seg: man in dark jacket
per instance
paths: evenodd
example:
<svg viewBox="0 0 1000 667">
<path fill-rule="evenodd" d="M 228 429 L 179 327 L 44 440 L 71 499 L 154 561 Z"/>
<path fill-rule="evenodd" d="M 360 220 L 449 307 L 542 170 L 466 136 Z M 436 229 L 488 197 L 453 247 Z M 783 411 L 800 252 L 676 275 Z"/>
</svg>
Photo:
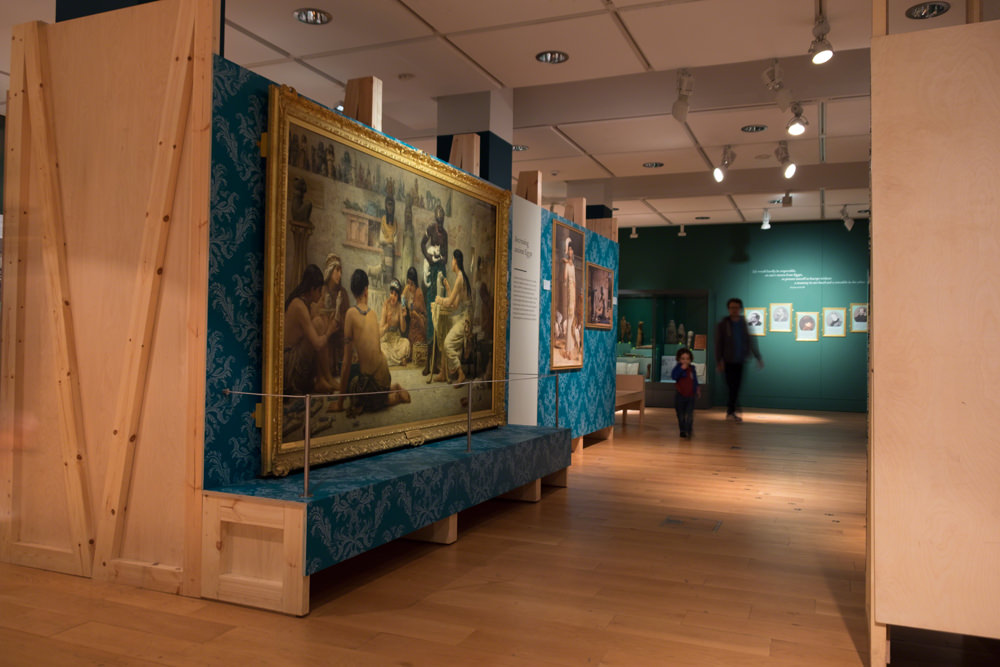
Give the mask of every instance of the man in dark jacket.
<svg viewBox="0 0 1000 667">
<path fill-rule="evenodd" d="M 732 298 L 727 302 L 728 316 L 722 319 L 717 326 L 715 338 L 715 354 L 718 370 L 725 374 L 728 391 L 727 414 L 725 418 L 739 422 L 743 419 L 738 413 L 738 394 L 742 379 L 744 363 L 749 356 L 753 355 L 757 360 L 759 365 L 763 368 L 763 363 L 756 341 L 749 333 L 747 323 L 742 313 L 744 304 L 737 298 Z"/>
</svg>

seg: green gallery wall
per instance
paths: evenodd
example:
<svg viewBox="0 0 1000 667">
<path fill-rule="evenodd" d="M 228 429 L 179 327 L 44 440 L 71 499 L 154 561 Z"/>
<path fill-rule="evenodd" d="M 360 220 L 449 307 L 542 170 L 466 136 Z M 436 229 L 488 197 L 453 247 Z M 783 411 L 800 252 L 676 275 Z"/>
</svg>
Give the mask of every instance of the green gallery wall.
<svg viewBox="0 0 1000 667">
<path fill-rule="evenodd" d="M 678 227 L 638 228 L 638 238 L 630 239 L 630 227 L 619 230 L 620 268 L 619 282 L 621 313 L 631 322 L 633 343 L 637 318 L 653 318 L 649 302 L 642 303 L 635 297 L 646 292 L 661 294 L 660 303 L 690 301 L 698 293 L 708 293 L 708 385 L 712 405 L 725 405 L 726 393 L 723 377 L 714 370 L 714 326 L 726 313 L 726 301 L 731 297 L 741 298 L 745 306 L 767 308 L 773 303 L 792 303 L 795 312 L 817 310 L 822 318 L 823 308 L 850 308 L 850 304 L 869 302 L 869 224 L 859 220 L 849 232 L 840 220 L 828 222 L 774 223 L 769 231 L 750 224 L 687 226 L 687 237 L 678 237 Z M 740 397 L 744 407 L 845 411 L 866 411 L 868 334 L 852 332 L 848 321 L 843 337 L 825 337 L 821 325 L 817 342 L 796 341 L 795 332 L 771 332 L 769 321 L 766 335 L 755 337 L 766 366 L 748 365 Z M 649 344 L 650 326 L 644 326 L 645 342 Z"/>
</svg>

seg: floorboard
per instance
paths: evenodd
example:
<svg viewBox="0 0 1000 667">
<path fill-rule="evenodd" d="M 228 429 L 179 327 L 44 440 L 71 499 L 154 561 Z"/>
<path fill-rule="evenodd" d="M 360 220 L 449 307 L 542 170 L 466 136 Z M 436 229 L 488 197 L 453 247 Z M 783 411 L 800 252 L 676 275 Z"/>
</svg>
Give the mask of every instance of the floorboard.
<svg viewBox="0 0 1000 667">
<path fill-rule="evenodd" d="M 614 440 L 593 442 L 574 458 L 567 489 L 545 488 L 539 504 L 493 500 L 459 515 L 459 541 L 446 547 L 398 540 L 312 576 L 312 614 L 299 619 L 227 604 L 191 599 L 8 565 L 0 565 L 0 640 L 3 664 L 157 664 L 530 665 L 855 666 L 867 664 L 864 604 L 866 415 L 750 409 L 741 424 L 726 421 L 719 410 L 698 411 L 694 438 L 679 439 L 672 409 L 647 408 L 643 424 L 617 425 Z M 935 648 L 911 634 L 892 664 L 953 664 L 961 643 L 953 640 Z M 988 655 L 991 644 L 975 643 L 976 656 Z"/>
</svg>

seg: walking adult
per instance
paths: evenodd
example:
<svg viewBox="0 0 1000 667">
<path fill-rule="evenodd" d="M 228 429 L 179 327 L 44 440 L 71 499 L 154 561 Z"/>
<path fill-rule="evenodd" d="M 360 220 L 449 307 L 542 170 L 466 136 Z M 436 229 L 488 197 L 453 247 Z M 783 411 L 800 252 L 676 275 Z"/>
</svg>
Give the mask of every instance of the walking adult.
<svg viewBox="0 0 1000 667">
<path fill-rule="evenodd" d="M 750 334 L 746 320 L 743 315 L 743 302 L 738 298 L 730 298 L 727 303 L 728 315 L 722 319 L 716 327 L 715 344 L 715 354 L 718 370 L 725 375 L 728 391 L 726 419 L 738 422 L 742 421 L 738 399 L 739 390 L 742 382 L 744 364 L 751 355 L 756 359 L 760 367 L 763 367 L 763 361 L 754 338 Z"/>
</svg>

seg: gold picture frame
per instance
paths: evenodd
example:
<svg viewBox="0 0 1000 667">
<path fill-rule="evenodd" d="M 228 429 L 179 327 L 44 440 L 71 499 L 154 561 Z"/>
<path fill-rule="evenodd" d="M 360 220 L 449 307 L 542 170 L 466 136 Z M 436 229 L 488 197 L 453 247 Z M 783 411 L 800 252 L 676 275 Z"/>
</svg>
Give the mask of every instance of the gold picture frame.
<svg viewBox="0 0 1000 667">
<path fill-rule="evenodd" d="M 746 320 L 749 334 L 753 336 L 765 336 L 767 323 L 767 309 L 762 307 L 749 307 L 744 309 L 744 316 Z"/>
<path fill-rule="evenodd" d="M 769 330 L 772 332 L 792 332 L 794 311 L 793 304 L 789 302 L 783 303 L 769 303 Z"/>
<path fill-rule="evenodd" d="M 589 328 L 610 330 L 613 325 L 614 273 L 611 269 L 587 262 L 586 267 L 587 271 L 586 280 L 587 289 L 586 296 L 586 314 L 585 327 Z"/>
<path fill-rule="evenodd" d="M 583 231 L 556 220 L 553 224 L 550 349 L 550 369 L 555 370 L 578 369 L 583 367 L 584 346 L 583 339 L 585 329 L 584 280 L 585 236 Z"/>
<path fill-rule="evenodd" d="M 262 143 L 267 152 L 267 206 L 264 316 L 262 473 L 280 476 L 303 466 L 304 422 L 310 422 L 310 464 L 328 463 L 459 434 L 469 426 L 466 407 L 471 396 L 474 431 L 506 423 L 504 384 L 495 381 L 462 385 L 463 380 L 503 378 L 506 366 L 508 224 L 510 193 L 306 99 L 287 86 L 270 87 L 268 132 Z M 377 391 L 369 397 L 337 397 L 346 384 L 345 392 Z M 301 395 L 311 395 L 308 421 Z M 351 281 L 368 286 L 355 297 Z"/>
<path fill-rule="evenodd" d="M 823 329 L 823 337 L 845 337 L 847 324 L 847 309 L 843 307 L 824 307 L 822 311 Z"/>
<path fill-rule="evenodd" d="M 795 314 L 795 341 L 816 342 L 819 340 L 819 311 L 800 311 Z"/>
<path fill-rule="evenodd" d="M 857 332 L 864 333 L 868 333 L 869 311 L 869 304 L 867 303 L 851 303 L 849 316 L 850 318 L 850 330 L 852 333 Z"/>
</svg>

